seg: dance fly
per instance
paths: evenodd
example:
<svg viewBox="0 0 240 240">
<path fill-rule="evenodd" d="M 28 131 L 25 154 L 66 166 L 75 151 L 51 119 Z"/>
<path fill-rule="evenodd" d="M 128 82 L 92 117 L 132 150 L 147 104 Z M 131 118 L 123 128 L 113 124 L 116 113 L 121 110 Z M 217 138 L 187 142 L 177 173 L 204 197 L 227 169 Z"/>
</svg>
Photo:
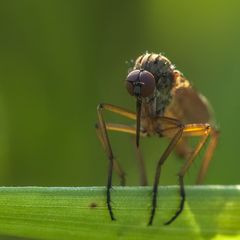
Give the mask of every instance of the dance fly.
<svg viewBox="0 0 240 240">
<path fill-rule="evenodd" d="M 135 135 L 137 149 L 139 149 L 141 137 L 150 137 L 155 135 L 161 138 L 165 138 L 169 139 L 169 143 L 167 147 L 158 159 L 152 193 L 151 210 L 148 225 L 152 225 L 156 211 L 158 187 L 162 165 L 163 165 L 172 151 L 174 151 L 180 156 L 186 159 L 177 176 L 179 181 L 180 194 L 181 198 L 178 208 L 173 216 L 169 220 L 165 222 L 165 226 L 171 223 L 180 215 L 184 208 L 185 197 L 184 182 L 184 177 L 194 160 L 209 138 L 210 138 L 196 181 L 198 185 L 202 182 L 217 144 L 219 132 L 214 123 L 211 109 L 205 97 L 195 90 L 187 79 L 183 75 L 163 54 L 145 53 L 137 58 L 133 67 L 129 72 L 125 81 L 126 88 L 129 94 L 135 98 L 136 104 L 136 111 L 131 111 L 121 107 L 110 104 L 103 103 L 98 105 L 97 109 L 98 119 L 96 126 L 97 134 L 101 142 L 109 160 L 108 176 L 107 181 L 107 195 L 106 193 L 108 211 L 112 220 L 116 220 L 111 204 L 112 173 L 114 169 L 121 179 L 121 184 L 125 185 L 125 175 L 119 163 L 114 157 L 108 133 L 108 131 L 114 131 L 123 132 Z M 105 122 L 104 111 L 109 111 L 132 120 L 136 123 L 131 126 Z M 141 181 L 142 185 L 147 185 L 146 175 L 142 159 L 140 159 L 141 173 Z M 187 140 L 193 136 L 198 136 L 199 140 L 195 147 L 189 152 L 190 147 Z"/>
</svg>

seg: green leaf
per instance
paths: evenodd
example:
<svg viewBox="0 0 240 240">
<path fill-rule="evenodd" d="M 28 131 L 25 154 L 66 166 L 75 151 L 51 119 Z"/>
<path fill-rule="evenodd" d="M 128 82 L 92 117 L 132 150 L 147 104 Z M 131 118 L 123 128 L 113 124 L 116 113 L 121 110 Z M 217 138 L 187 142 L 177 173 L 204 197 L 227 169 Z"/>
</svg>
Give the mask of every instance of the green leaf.
<svg viewBox="0 0 240 240">
<path fill-rule="evenodd" d="M 0 187 L 0 234 L 7 235 L 29 237 L 39 239 L 55 239 L 59 240 L 64 239 L 138 239 L 165 239 L 240 239 L 240 186 L 186 186 L 186 199 L 184 211 L 171 225 L 166 226 L 162 224 L 171 218 L 178 207 L 180 198 L 179 194 L 179 190 L 177 186 L 170 187 L 160 187 L 158 195 L 158 206 L 154 220 L 153 226 L 147 226 L 151 208 L 151 197 L 152 195 L 150 187 L 114 187 L 112 190 L 112 204 L 114 213 L 117 220 L 111 222 L 106 206 L 106 189 L 103 187 L 81 187 L 77 188 L 51 187 Z"/>
</svg>

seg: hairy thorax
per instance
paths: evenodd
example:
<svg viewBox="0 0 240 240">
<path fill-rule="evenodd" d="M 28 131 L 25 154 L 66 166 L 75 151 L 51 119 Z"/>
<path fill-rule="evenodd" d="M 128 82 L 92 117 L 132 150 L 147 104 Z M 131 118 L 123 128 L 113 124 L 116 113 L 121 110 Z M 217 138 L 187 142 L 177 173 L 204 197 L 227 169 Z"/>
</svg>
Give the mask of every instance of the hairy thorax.
<svg viewBox="0 0 240 240">
<path fill-rule="evenodd" d="M 189 82 L 180 71 L 176 70 L 175 67 L 167 58 L 160 54 L 151 54 L 147 53 L 140 56 L 136 61 L 133 69 L 142 69 L 151 72 L 154 76 L 156 83 L 156 87 L 153 95 L 145 99 L 144 100 L 142 105 L 141 122 L 141 126 L 142 132 L 144 132 L 148 135 L 152 135 L 167 136 L 163 130 L 171 127 L 169 123 L 165 121 L 163 121 L 161 117 L 168 117 L 176 119 L 184 124 L 189 123 L 212 123 L 212 118 L 211 109 L 206 99 L 200 94 L 192 88 Z M 168 130 L 168 136 L 174 134 L 174 131 Z"/>
</svg>

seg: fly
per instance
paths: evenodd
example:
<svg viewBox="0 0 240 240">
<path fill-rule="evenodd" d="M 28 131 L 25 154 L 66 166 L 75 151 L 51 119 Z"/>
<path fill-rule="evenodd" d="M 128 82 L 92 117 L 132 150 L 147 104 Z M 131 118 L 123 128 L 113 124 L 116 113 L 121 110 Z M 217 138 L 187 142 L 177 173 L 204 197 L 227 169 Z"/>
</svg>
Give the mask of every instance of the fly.
<svg viewBox="0 0 240 240">
<path fill-rule="evenodd" d="M 185 201 L 184 178 L 185 174 L 206 142 L 209 137 L 210 140 L 199 171 L 196 183 L 198 184 L 202 183 L 218 141 L 219 133 L 214 123 L 209 105 L 205 97 L 195 90 L 181 72 L 177 70 L 173 64 L 164 56 L 160 54 L 150 53 L 146 53 L 137 58 L 134 66 L 126 77 L 125 85 L 128 93 L 136 99 L 136 113 L 111 104 L 99 104 L 97 108 L 98 122 L 96 125 L 97 134 L 101 142 L 109 160 L 108 176 L 107 183 L 107 205 L 111 220 L 115 219 L 111 204 L 112 173 L 114 169 L 121 179 L 121 184 L 125 186 L 125 175 L 123 170 L 114 157 L 108 134 L 108 131 L 115 131 L 128 133 L 136 136 L 136 142 L 137 152 L 139 156 L 139 145 L 140 137 L 147 137 L 155 135 L 167 138 L 170 140 L 167 147 L 160 157 L 157 163 L 155 176 L 152 193 L 152 206 L 148 225 L 152 225 L 156 210 L 158 187 L 160 177 L 161 169 L 170 154 L 174 150 L 180 156 L 184 158 L 185 162 L 178 173 L 181 200 L 178 208 L 174 215 L 164 224 L 166 225 L 171 224 L 180 214 L 183 210 Z M 131 126 L 120 124 L 105 123 L 104 111 L 109 111 L 135 121 L 135 125 Z M 142 185 L 147 185 L 146 172 L 141 157 L 139 157 L 141 167 Z M 198 136 L 199 140 L 194 149 L 191 151 L 187 139 L 193 136 Z"/>
</svg>

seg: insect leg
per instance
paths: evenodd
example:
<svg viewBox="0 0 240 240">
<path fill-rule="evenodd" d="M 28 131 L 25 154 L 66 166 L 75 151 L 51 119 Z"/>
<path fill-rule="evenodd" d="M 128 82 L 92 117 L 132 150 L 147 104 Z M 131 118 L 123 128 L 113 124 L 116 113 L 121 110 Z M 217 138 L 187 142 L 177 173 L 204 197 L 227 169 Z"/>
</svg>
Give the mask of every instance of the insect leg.
<svg viewBox="0 0 240 240">
<path fill-rule="evenodd" d="M 116 106 L 111 104 L 107 104 L 103 103 L 104 104 L 99 104 L 97 108 L 98 109 L 102 108 L 103 109 L 107 110 L 111 112 L 116 113 L 118 114 L 126 117 L 133 120 L 136 120 L 136 113 L 128 110 L 121 107 Z"/>
<path fill-rule="evenodd" d="M 139 161 L 140 175 L 140 182 L 142 186 L 148 185 L 147 184 L 147 180 L 145 168 L 143 158 L 139 148 L 138 149 L 135 145 L 135 149 L 138 161 Z M 179 120 L 174 118 L 162 116 L 163 117 L 159 117 L 159 120 L 164 123 L 167 123 L 170 127 L 163 129 L 162 128 L 162 132 L 165 132 L 178 129 L 182 124 L 181 123 Z M 122 131 L 127 132 L 132 134 L 136 134 L 136 129 L 128 126 L 124 126 L 124 124 L 122 129 L 120 124 L 118 126 L 121 132 Z M 109 130 L 113 130 L 120 131 L 115 128 L 116 125 L 112 124 L 109 124 L 108 128 Z M 128 112 L 128 115 L 124 115 L 132 119 L 136 119 L 136 115 L 133 115 L 132 112 L 130 116 Z M 113 111 L 117 113 L 123 115 L 123 111 L 124 110 L 119 111 L 119 109 Z M 108 109 L 110 110 L 111 109 L 112 110 L 114 106 L 110 105 L 108 105 Z M 144 133 L 140 132 L 140 136 L 146 136 Z M 114 126 L 109 126 L 112 125 Z"/>
<path fill-rule="evenodd" d="M 199 184 L 201 184 L 203 181 L 204 177 L 206 173 L 210 162 L 212 158 L 212 156 L 217 145 L 220 132 L 218 130 L 214 129 L 213 128 L 210 134 L 210 139 L 211 137 L 209 144 L 202 162 L 202 164 L 199 172 L 198 175 L 196 183 Z"/>
<path fill-rule="evenodd" d="M 125 186 L 126 179 L 125 177 L 125 173 L 120 164 L 114 157 L 113 160 L 113 167 L 116 172 L 118 175 L 120 179 L 120 184 L 121 186 Z M 102 144 L 104 151 L 107 152 L 106 147 L 107 149 L 107 144 L 105 140 L 102 135 L 101 131 L 99 127 L 99 124 L 96 124 L 96 132 L 99 139 Z"/>
<path fill-rule="evenodd" d="M 148 224 L 148 225 L 152 225 L 153 220 L 155 213 L 157 205 L 157 198 L 158 186 L 161 170 L 161 168 L 167 158 L 174 148 L 175 146 L 181 138 L 183 131 L 184 126 L 178 126 L 174 127 L 179 130 L 177 132 L 174 136 L 166 149 L 162 155 L 160 159 L 157 164 L 153 189 L 152 204 L 152 208 L 150 218 Z"/>
<path fill-rule="evenodd" d="M 174 215 L 169 221 L 165 222 L 165 225 L 168 225 L 172 223 L 180 214 L 183 211 L 185 199 L 184 180 L 183 182 L 184 176 L 185 174 L 190 167 L 196 157 L 206 142 L 211 130 L 211 127 L 207 124 L 186 124 L 183 131 L 183 137 L 184 135 L 191 136 L 201 136 L 201 138 L 194 150 L 181 169 L 178 174 L 179 181 L 180 187 L 180 193 L 181 199 L 180 204 L 178 209 Z"/>
<path fill-rule="evenodd" d="M 137 148 L 134 139 L 132 139 L 133 141 L 136 154 L 139 165 L 140 175 L 140 185 L 142 186 L 146 186 L 147 184 L 147 178 L 146 174 L 145 165 L 144 163 L 142 154 L 139 148 Z M 116 131 L 130 133 L 128 134 L 136 135 L 136 128 L 134 127 L 121 124 L 114 124 L 108 123 L 107 125 L 107 129 L 110 130 Z M 141 132 L 140 131 L 140 136 L 143 137 L 144 137 L 147 135 Z"/>
<path fill-rule="evenodd" d="M 111 105 L 112 104 L 99 104 L 97 108 L 98 120 L 99 124 L 98 126 L 100 130 L 99 134 L 98 134 L 103 145 L 109 160 L 109 165 L 107 183 L 107 205 L 111 219 L 115 221 L 115 218 L 112 210 L 111 201 L 111 195 L 110 190 L 112 186 L 112 173 L 114 165 L 114 158 L 111 146 L 108 135 L 107 130 L 106 124 L 103 115 L 103 110 L 107 110 L 111 112 L 118 113 L 118 114 L 129 118 L 134 120 L 137 118 L 136 117 L 135 113 L 131 112 L 119 107 Z M 111 127 L 112 126 L 108 126 L 110 131 Z"/>
</svg>

